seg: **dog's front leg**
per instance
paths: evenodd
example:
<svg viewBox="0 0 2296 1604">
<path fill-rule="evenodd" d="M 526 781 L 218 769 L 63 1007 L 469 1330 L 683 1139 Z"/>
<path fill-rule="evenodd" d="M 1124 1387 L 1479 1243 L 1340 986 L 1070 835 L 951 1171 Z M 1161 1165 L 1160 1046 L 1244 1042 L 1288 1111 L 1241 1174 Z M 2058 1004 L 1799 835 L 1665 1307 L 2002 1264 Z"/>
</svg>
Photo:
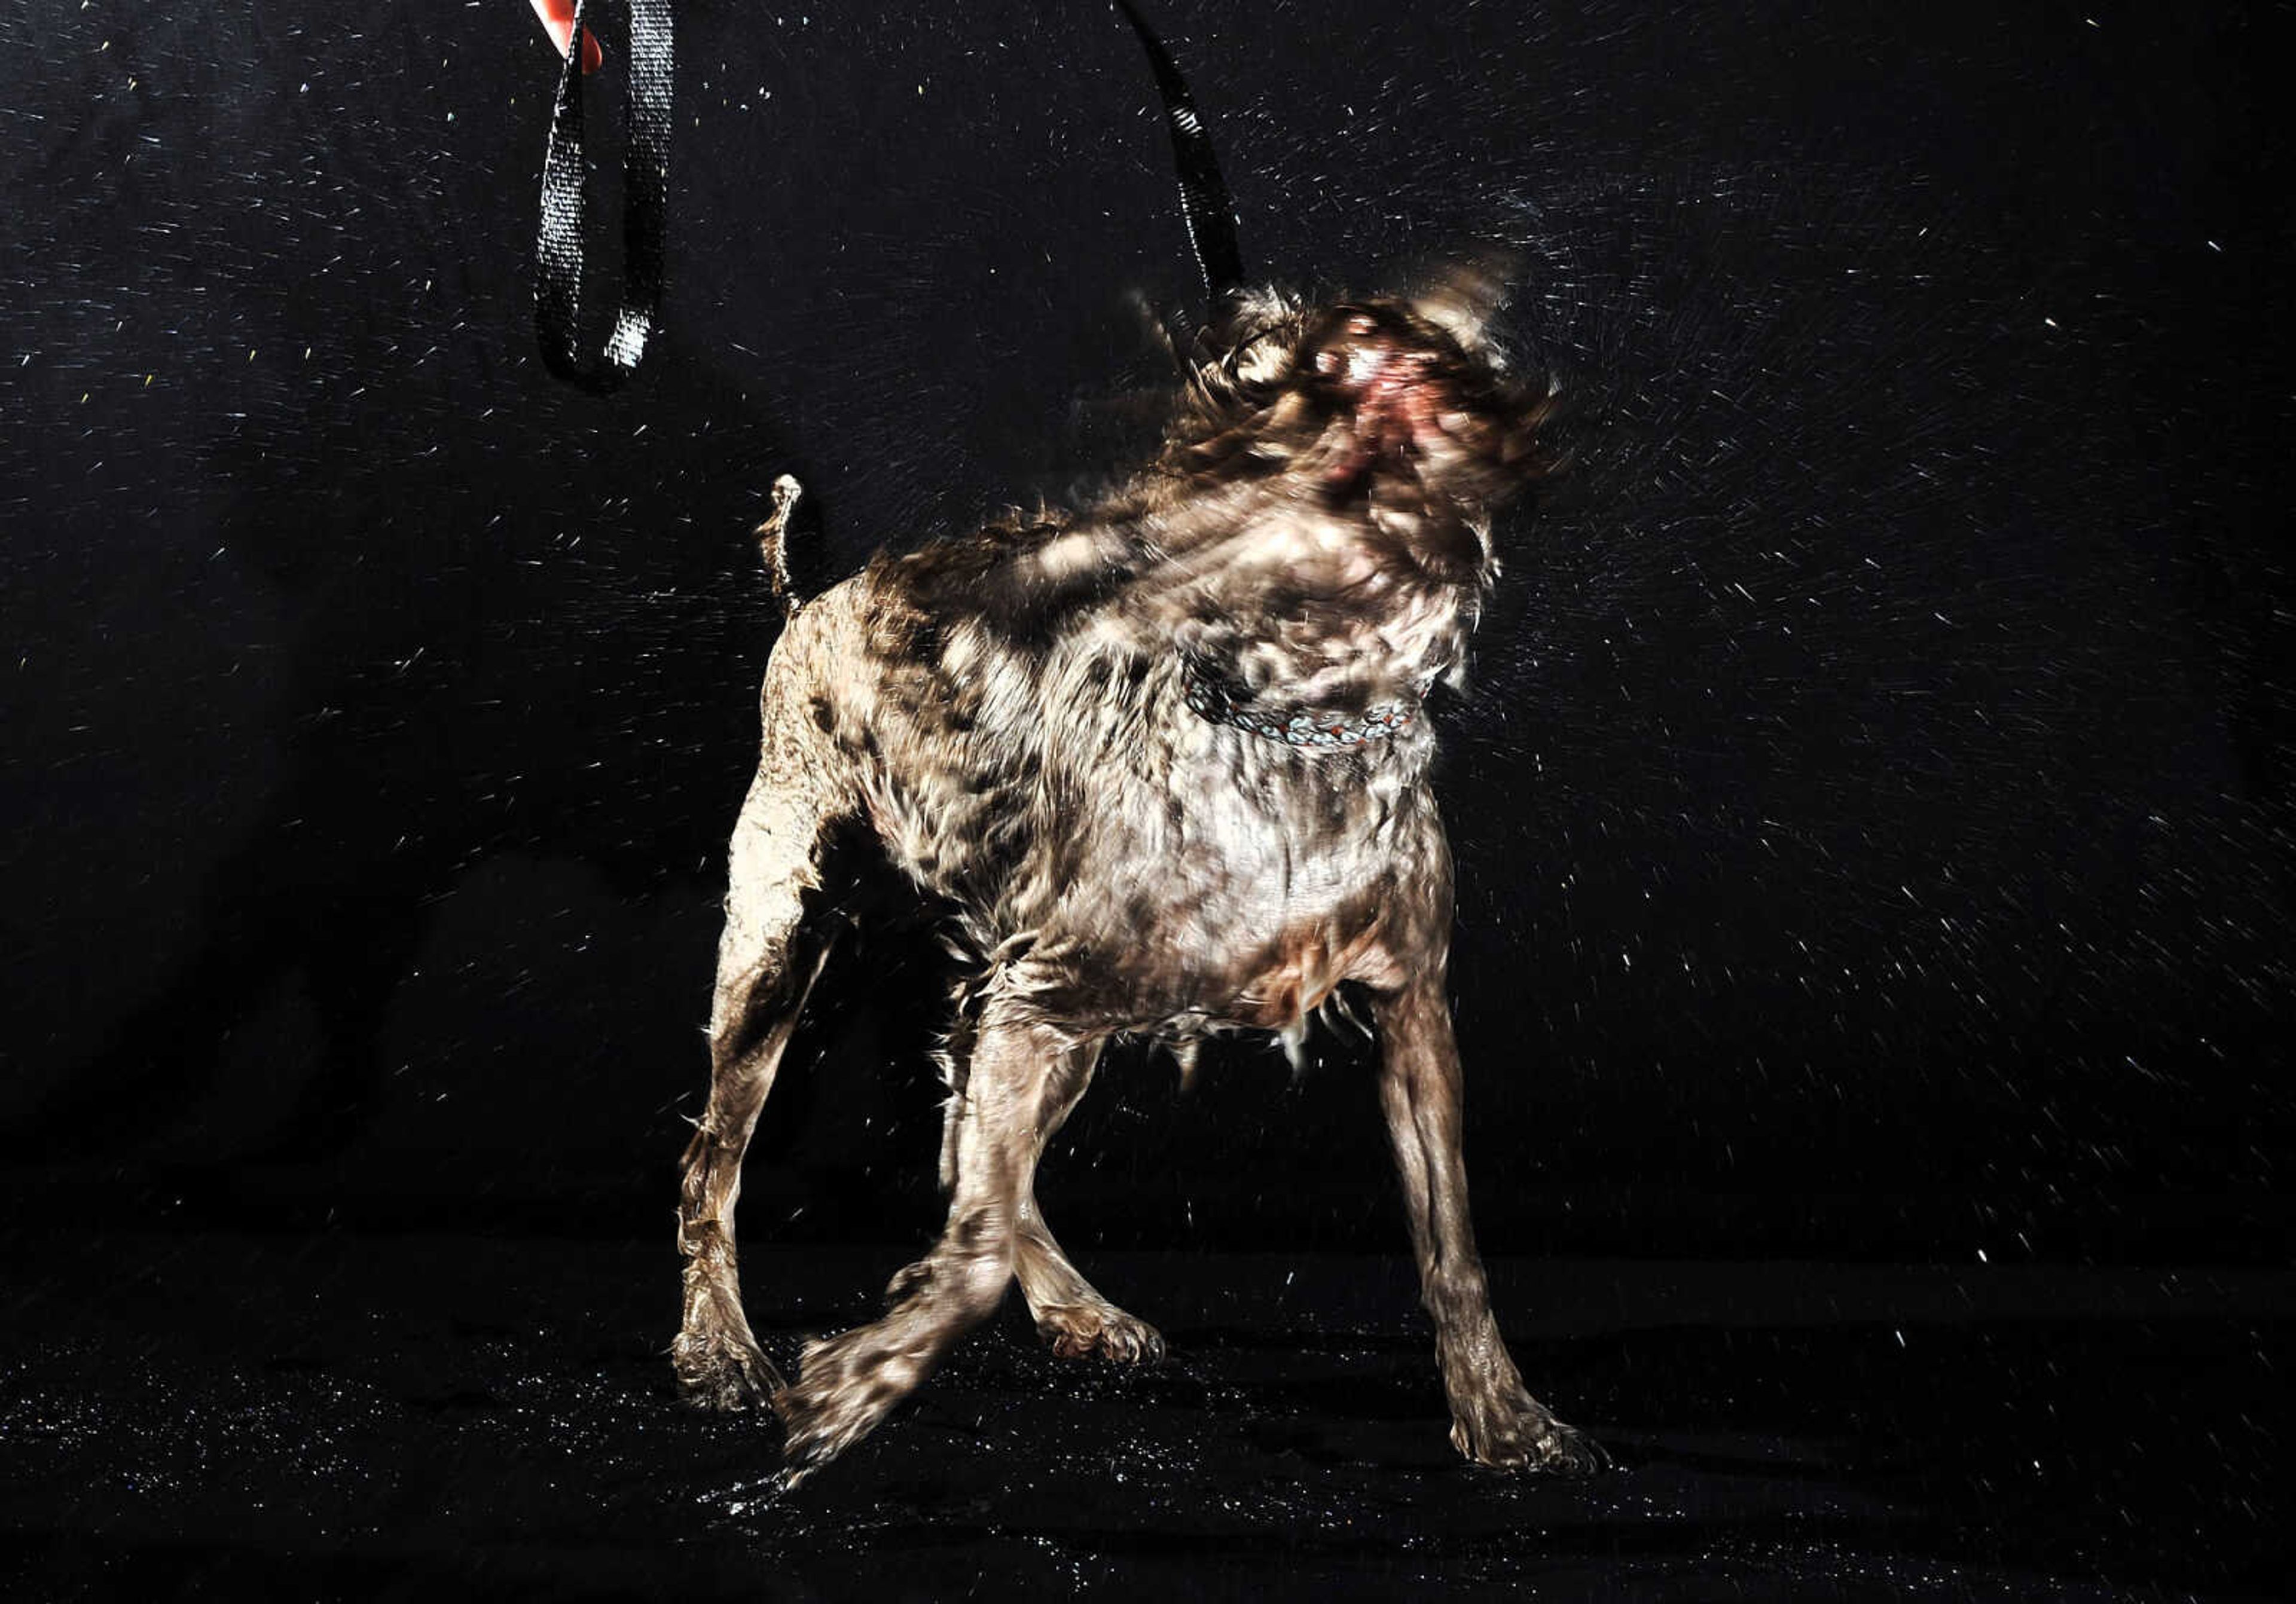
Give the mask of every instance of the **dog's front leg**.
<svg viewBox="0 0 2296 1604">
<path fill-rule="evenodd" d="M 1480 1463 L 1503 1469 L 1589 1473 L 1608 1464 L 1607 1456 L 1591 1438 L 1556 1420 L 1524 1387 L 1491 1313 L 1485 1274 L 1472 1237 L 1462 1143 L 1462 1074 L 1439 961 L 1374 1004 L 1382 1045 L 1381 1094 L 1422 1281 L 1422 1301 L 1436 1325 L 1439 1365 L 1454 1420 L 1451 1440 L 1462 1453 Z"/>
<path fill-rule="evenodd" d="M 793 1485 L 873 1429 L 891 1409 L 922 1382 L 960 1335 L 995 1311 L 1014 1275 L 1017 1232 L 1054 1098 L 1053 1069 L 1065 1061 L 1072 1044 L 1060 1032 L 1005 1000 L 992 1002 L 980 1022 L 964 1084 L 949 1215 L 943 1236 L 928 1257 L 903 1270 L 890 1288 L 890 1306 L 882 1320 L 806 1347 L 799 1380 L 776 1400 L 786 1428 L 786 1481 Z"/>
<path fill-rule="evenodd" d="M 1096 1356 L 1123 1363 L 1160 1363 L 1166 1353 L 1164 1339 L 1152 1325 L 1110 1303 L 1070 1263 L 1052 1233 L 1034 1197 L 1033 1177 L 1022 1196 L 1016 1242 L 1016 1273 L 1040 1338 L 1062 1358 Z M 1039 1145 L 1049 1142 L 1087 1089 L 1103 1044 L 1095 1040 L 1072 1050 L 1048 1080 Z"/>
</svg>

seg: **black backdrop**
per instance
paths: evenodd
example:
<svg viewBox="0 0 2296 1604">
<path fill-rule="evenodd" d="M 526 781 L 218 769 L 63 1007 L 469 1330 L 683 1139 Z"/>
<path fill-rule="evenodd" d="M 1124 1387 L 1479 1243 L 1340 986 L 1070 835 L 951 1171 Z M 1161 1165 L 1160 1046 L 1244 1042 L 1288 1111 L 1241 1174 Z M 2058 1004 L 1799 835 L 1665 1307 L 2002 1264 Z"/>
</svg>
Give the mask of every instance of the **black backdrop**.
<svg viewBox="0 0 2296 1604">
<path fill-rule="evenodd" d="M 2291 989 L 2288 168 L 2261 60 L 2270 10 L 1770 4 L 1744 18 L 1669 7 L 1172 4 L 1158 12 L 1214 126 L 1254 265 L 1292 282 L 1378 286 L 1481 238 L 1521 248 L 1513 340 L 1562 383 L 1573 471 L 1502 530 L 1510 570 L 1469 697 L 1446 709 L 1446 788 L 1464 886 L 1456 970 L 1480 1220 L 1497 1250 L 2281 1260 Z M 752 759 L 755 684 L 774 627 L 747 531 L 780 470 L 813 490 L 815 572 L 1066 487 L 1119 448 L 1153 372 L 1130 298 L 1185 308 L 1194 292 L 1148 74 L 1114 13 L 1096 4 L 818 9 L 684 0 L 667 333 L 630 391 L 603 403 L 554 385 L 532 349 L 528 257 L 552 62 L 521 4 L 159 7 L 94 0 L 0 20 L 0 473 L 9 1187 L 124 1224 L 320 1220 L 666 1234 L 681 1115 L 697 1109 L 724 838 Z M 1049 1163 L 1046 1191 L 1073 1244 L 1400 1246 L 1360 1048 L 1328 1039 L 1296 1082 L 1273 1052 L 1232 1051 L 1182 1100 L 1166 1064 L 1118 1060 Z M 888 944 L 833 982 L 752 1170 L 752 1236 L 922 1239 L 931 1228 L 931 955 Z"/>
</svg>

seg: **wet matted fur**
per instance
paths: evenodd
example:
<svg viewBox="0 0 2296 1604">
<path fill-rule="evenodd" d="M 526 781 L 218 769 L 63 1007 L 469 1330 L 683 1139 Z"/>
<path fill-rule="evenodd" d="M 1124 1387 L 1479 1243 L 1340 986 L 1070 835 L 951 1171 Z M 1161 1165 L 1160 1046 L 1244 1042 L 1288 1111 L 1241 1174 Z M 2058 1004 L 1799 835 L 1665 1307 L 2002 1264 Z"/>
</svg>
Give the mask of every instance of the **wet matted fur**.
<svg viewBox="0 0 2296 1604">
<path fill-rule="evenodd" d="M 1436 742 L 1423 702 L 1434 682 L 1456 673 L 1494 574 L 1490 511 L 1530 477 L 1544 395 L 1510 376 L 1486 340 L 1490 282 L 1460 273 L 1427 295 L 1312 305 L 1272 292 L 1230 296 L 1193 348 L 1160 455 L 1095 503 L 875 559 L 863 573 L 808 601 L 790 592 L 782 547 L 796 485 L 780 480 L 763 544 L 791 617 L 764 675 L 762 758 L 735 830 L 711 1024 L 712 1089 L 685 1161 L 680 1223 L 685 1305 L 674 1365 L 689 1398 L 721 1409 L 768 1402 L 786 1426 L 788 1477 L 800 1479 L 866 1434 L 1018 1281 L 1043 1337 L 1062 1354 L 1137 1363 L 1162 1356 L 1160 1336 L 1103 1297 L 1063 1256 L 1035 1201 L 1033 1170 L 1113 1037 L 1149 1038 L 1189 1061 L 1204 1035 L 1242 1028 L 1299 1037 L 1344 983 L 1366 993 L 1382 1044 L 1379 1085 L 1459 1449 L 1478 1462 L 1511 1469 L 1593 1469 L 1602 1451 L 1530 1396 L 1495 1324 L 1470 1224 L 1461 1143 L 1461 1077 L 1444 980 L 1452 921 L 1452 863 L 1427 777 Z M 792 1384 L 763 1355 L 741 1309 L 733 1224 L 742 1157 L 832 936 L 818 912 L 832 843 L 857 829 L 871 831 L 917 892 L 949 912 L 961 956 L 947 1049 L 946 1233 L 893 1282 L 883 1319 L 808 1346 Z"/>
</svg>

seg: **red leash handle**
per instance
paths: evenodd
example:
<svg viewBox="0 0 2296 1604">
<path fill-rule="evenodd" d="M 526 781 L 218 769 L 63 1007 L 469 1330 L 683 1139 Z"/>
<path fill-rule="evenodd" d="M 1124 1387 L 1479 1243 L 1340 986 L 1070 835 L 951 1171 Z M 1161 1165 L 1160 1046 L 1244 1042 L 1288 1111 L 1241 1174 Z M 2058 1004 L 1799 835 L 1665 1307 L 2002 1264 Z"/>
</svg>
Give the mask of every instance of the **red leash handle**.
<svg viewBox="0 0 2296 1604">
<path fill-rule="evenodd" d="M 546 31 L 560 59 L 563 60 L 568 54 L 575 18 L 575 0 L 530 0 L 532 8 Z M 603 65 L 603 52 L 594 34 L 586 28 L 584 31 L 582 69 L 584 75 L 594 73 Z"/>
</svg>

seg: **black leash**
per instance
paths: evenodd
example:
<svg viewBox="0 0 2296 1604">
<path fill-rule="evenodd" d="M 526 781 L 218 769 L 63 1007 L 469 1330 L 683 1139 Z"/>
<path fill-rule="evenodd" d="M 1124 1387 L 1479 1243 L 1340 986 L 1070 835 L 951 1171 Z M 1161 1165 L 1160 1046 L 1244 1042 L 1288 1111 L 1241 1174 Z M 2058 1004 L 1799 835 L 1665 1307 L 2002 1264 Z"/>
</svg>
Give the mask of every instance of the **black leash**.
<svg viewBox="0 0 2296 1604">
<path fill-rule="evenodd" d="M 537 333 L 545 364 L 556 376 L 597 395 L 615 390 L 636 371 L 659 315 L 664 276 L 667 185 L 674 63 L 671 0 L 625 0 L 627 24 L 623 209 L 624 279 L 611 331 L 600 352 L 586 355 L 577 346 L 586 250 L 586 166 L 583 154 L 582 41 L 590 0 L 576 0 L 569 53 L 559 81 L 545 159 L 536 254 L 536 311 Z"/>
<path fill-rule="evenodd" d="M 1128 0 L 1114 0 L 1146 52 L 1166 111 L 1182 200 L 1184 220 L 1210 297 L 1216 304 L 1225 293 L 1241 284 L 1244 276 L 1233 202 L 1219 169 L 1210 140 L 1186 83 L 1163 44 Z"/>
</svg>

